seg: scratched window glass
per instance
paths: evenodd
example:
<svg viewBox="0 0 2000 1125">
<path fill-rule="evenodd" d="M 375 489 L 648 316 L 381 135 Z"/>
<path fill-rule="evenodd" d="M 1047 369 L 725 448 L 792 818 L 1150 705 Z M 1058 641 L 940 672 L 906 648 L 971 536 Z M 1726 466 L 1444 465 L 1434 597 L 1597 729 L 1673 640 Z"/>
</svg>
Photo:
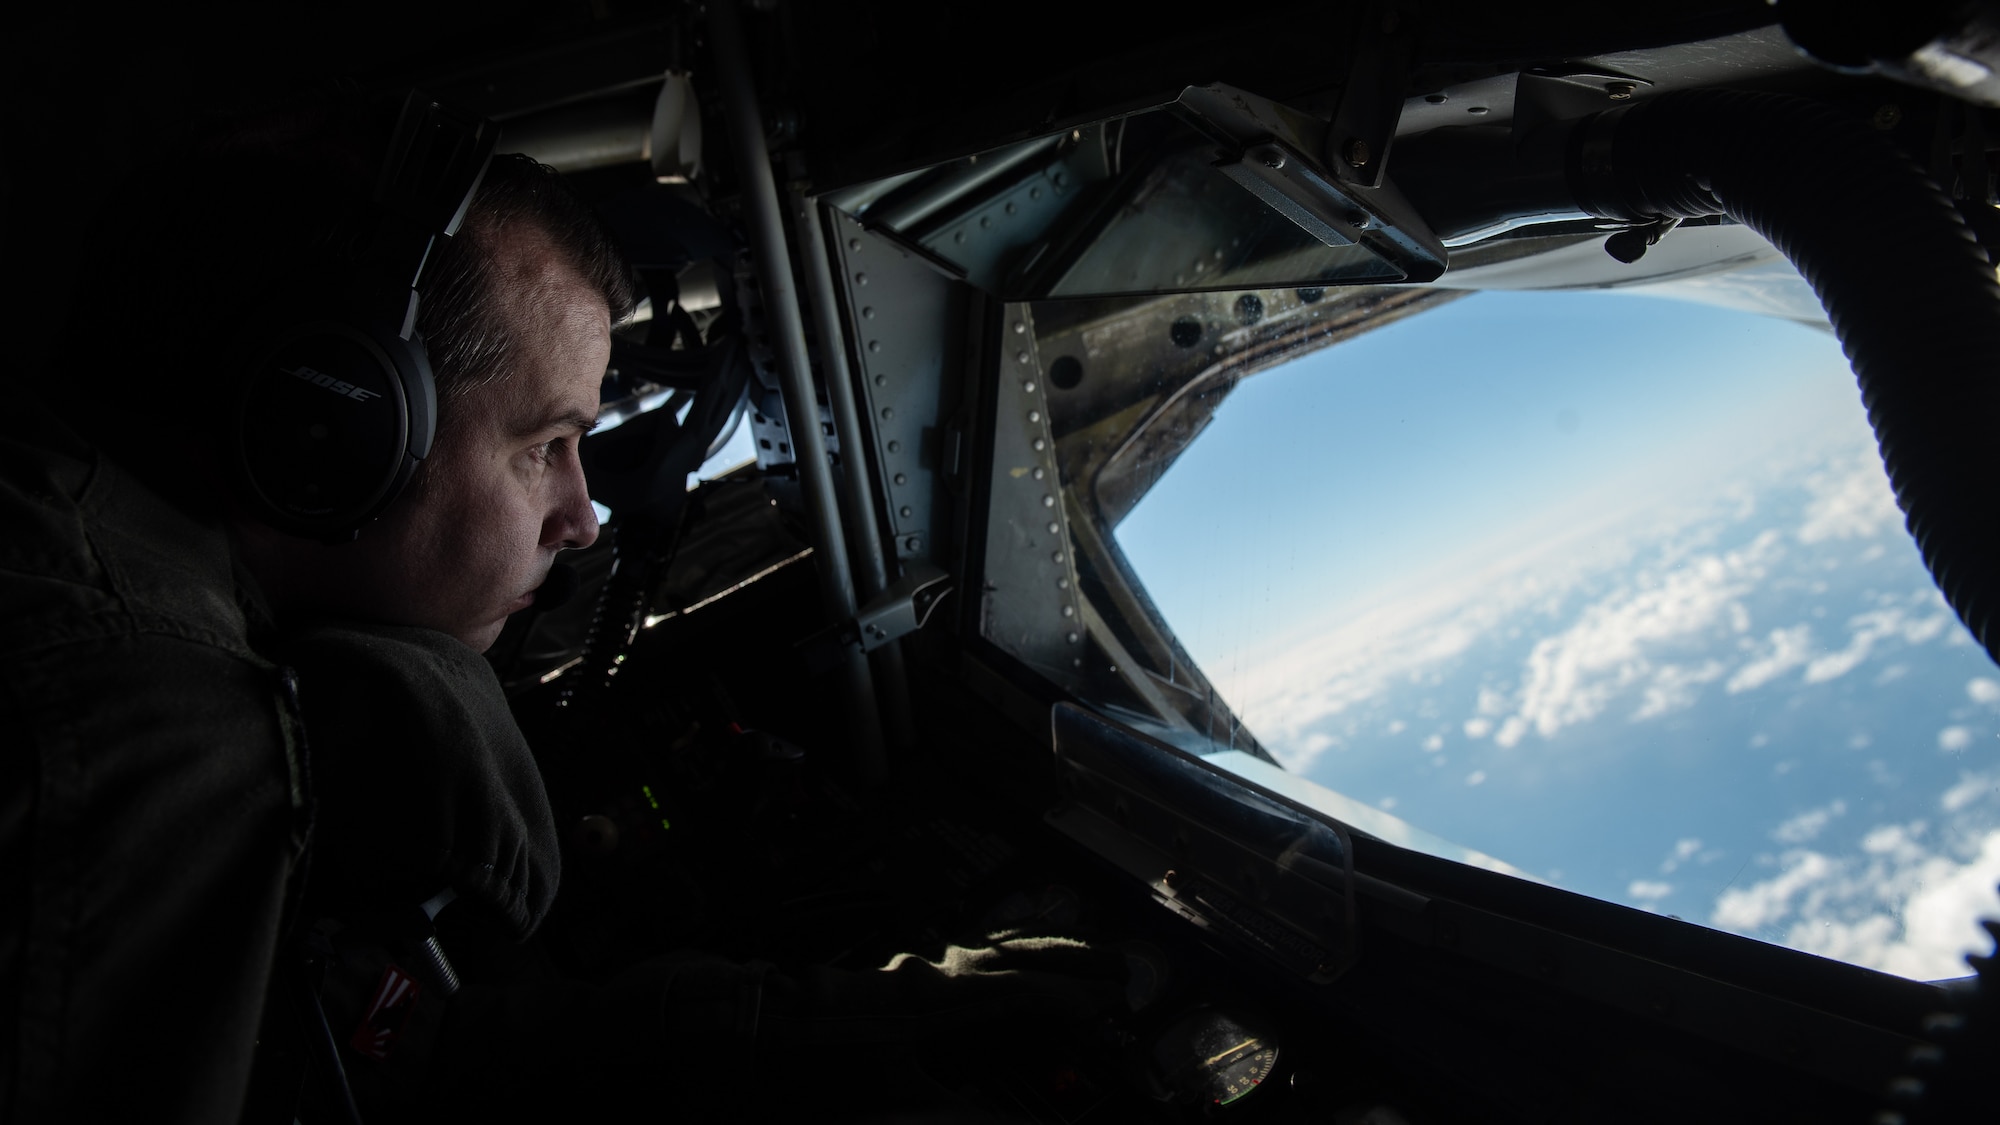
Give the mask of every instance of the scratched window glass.
<svg viewBox="0 0 2000 1125">
<path fill-rule="evenodd" d="M 1114 311 L 1042 313 L 1043 366 L 1056 375 L 1064 358 L 1108 384 L 1122 362 L 1157 394 L 1116 423 L 1118 402 L 1054 410 L 1076 552 L 1088 563 L 1094 535 L 1116 543 L 1081 575 L 1094 627 L 1078 692 L 1149 721 L 1220 765 L 1286 773 L 1338 796 L 1360 827 L 1403 824 L 1523 875 L 1618 903 L 1918 979 L 1966 976 L 1963 954 L 1984 948 L 1975 919 L 2000 909 L 2000 675 L 1943 602 L 1904 529 L 1841 349 L 1788 265 L 1766 261 L 1737 275 L 1645 289 L 1571 292 L 1268 291 L 1201 300 L 1186 317 L 1135 322 Z M 1323 310 L 1287 343 L 1257 324 L 1310 306 Z M 1144 618 L 1163 623 L 1171 644 L 1144 652 Z M 1171 374 L 1174 349 L 1200 355 Z M 1207 709 L 1180 705 L 1190 684 Z"/>
</svg>

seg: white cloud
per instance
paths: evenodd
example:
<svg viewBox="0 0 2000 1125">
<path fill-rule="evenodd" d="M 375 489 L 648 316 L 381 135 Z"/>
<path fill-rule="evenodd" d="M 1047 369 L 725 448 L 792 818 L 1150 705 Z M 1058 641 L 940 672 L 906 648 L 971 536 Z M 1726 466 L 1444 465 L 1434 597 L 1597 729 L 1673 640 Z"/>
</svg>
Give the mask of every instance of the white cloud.
<svg viewBox="0 0 2000 1125">
<path fill-rule="evenodd" d="M 1988 677 L 1975 677 L 1966 684 L 1967 695 L 1976 703 L 1989 704 L 2000 703 L 2000 682 Z"/>
<path fill-rule="evenodd" d="M 1465 778 L 1465 783 L 1469 786 L 1477 786 L 1483 784 L 1487 779 L 1487 775 L 1485 771 L 1481 770 L 1475 770 Z"/>
<path fill-rule="evenodd" d="M 1753 690 L 1801 668 L 1809 683 L 1835 679 L 1861 665 L 1890 638 L 1920 644 L 1948 628 L 1950 620 L 1934 590 L 1889 597 L 1847 622 L 1849 635 L 1841 651 L 1815 651 L 1814 626 L 1802 623 L 1756 635 L 1750 631 L 1755 595 L 1786 560 L 1792 536 L 1768 527 L 1746 546 L 1723 548 L 1733 528 L 1748 531 L 1712 502 L 1683 510 L 1663 505 L 1641 520 L 1578 522 L 1519 547 L 1488 551 L 1473 564 L 1416 576 L 1331 618 L 1298 623 L 1248 658 L 1239 650 L 1216 685 L 1286 768 L 1303 773 L 1336 744 L 1311 737 L 1328 718 L 1390 696 L 1408 682 L 1439 683 L 1476 644 L 1520 639 L 1527 648 L 1516 683 L 1488 682 L 1458 726 L 1467 739 L 1491 738 L 1503 749 L 1518 746 L 1532 730 L 1546 737 L 1622 706 L 1633 721 L 1651 720 L 1698 704 L 1706 684 L 1720 683 L 1732 694 Z M 1872 448 L 1860 445 L 1829 460 L 1786 470 L 1794 482 L 1804 476 L 1810 497 L 1798 541 L 1841 540 L 1886 531 L 1881 471 Z M 1377 713 L 1371 720 L 1399 734 L 1404 721 Z M 1578 610 L 1575 595 L 1589 583 L 1600 592 Z"/>
<path fill-rule="evenodd" d="M 1684 531 L 1688 522 L 1713 512 L 1636 508 L 1628 504 L 1604 503 L 1511 532 L 1505 540 L 1485 545 L 1361 600 L 1347 602 L 1337 616 L 1309 618 L 1261 644 L 1253 656 L 1233 655 L 1227 675 L 1210 672 L 1238 714 L 1288 770 L 1307 772 L 1318 755 L 1306 750 L 1301 737 L 1321 721 L 1435 671 L 1485 637 L 1517 635 L 1524 615 L 1555 612 L 1582 583 L 1628 564 L 1640 537 L 1656 540 Z M 1484 737 L 1497 721 L 1506 746 L 1522 737 L 1517 715 L 1503 720 L 1513 708 L 1513 698 L 1503 685 L 1482 688 L 1475 717 L 1466 722 L 1467 737 Z M 1668 558 L 1669 567 L 1688 564 L 1685 558 Z M 1680 545 L 1704 539 L 1700 533 Z M 1607 486 L 1606 501 L 1617 493 Z"/>
<path fill-rule="evenodd" d="M 1663 861 L 1660 868 L 1661 874 L 1671 874 L 1684 862 L 1698 853 L 1703 845 L 1699 838 L 1685 838 L 1677 841 L 1668 858 Z"/>
<path fill-rule="evenodd" d="M 1716 926 L 1813 953 L 1916 979 L 1931 980 L 1967 975 L 1964 954 L 1992 950 L 1976 923 L 1980 917 L 2000 914 L 2000 804 L 1990 798 L 2000 784 L 2000 771 L 1987 775 L 1967 773 L 1938 800 L 1948 819 L 1934 830 L 1924 819 L 1876 825 L 1861 836 L 1859 852 L 1838 857 L 1807 847 L 1793 847 L 1772 859 L 1779 873 L 1747 886 L 1727 889 L 1716 900 L 1710 920 Z"/>
<path fill-rule="evenodd" d="M 1941 751 L 1961 753 L 1972 745 L 1973 733 L 1969 728 L 1962 725 L 1954 725 L 1941 729 L 1936 737 Z"/>
<path fill-rule="evenodd" d="M 1393 810 L 1399 802 L 1395 796 L 1387 796 L 1380 799 L 1377 803 L 1378 807 L 1385 811 Z"/>
<path fill-rule="evenodd" d="M 1770 631 L 1761 655 L 1739 668 L 1724 687 L 1732 695 L 1757 688 L 1794 667 L 1806 663 L 1812 646 L 1810 625 L 1801 624 L 1788 629 L 1778 629 Z"/>
<path fill-rule="evenodd" d="M 1645 650 L 1648 645 L 1691 637 L 1710 628 L 1738 598 L 1748 593 L 1782 551 L 1776 532 L 1767 531 L 1742 550 L 1686 557 L 1664 573 L 1644 571 L 1636 582 L 1588 606 L 1568 631 L 1540 640 L 1528 656 L 1518 718 L 1547 738 L 1565 726 L 1593 719 L 1621 691 L 1656 674 Z M 1672 679 L 1661 693 L 1662 702 L 1672 700 Z M 1501 745 L 1512 745 L 1503 726 Z"/>
<path fill-rule="evenodd" d="M 1726 669 L 1722 662 L 1711 659 L 1692 669 L 1672 663 L 1659 668 L 1645 688 L 1641 705 L 1632 717 L 1634 721 L 1649 719 L 1691 706 L 1695 702 L 1698 686 L 1719 679 Z"/>
<path fill-rule="evenodd" d="M 1628 887 L 1628 896 L 1636 900 L 1649 902 L 1664 898 L 1673 892 L 1673 885 L 1663 881 L 1635 880 Z"/>
<path fill-rule="evenodd" d="M 1428 752 L 1436 752 L 1442 749 L 1443 745 L 1443 739 L 1441 735 L 1437 734 L 1433 734 L 1424 740 L 1421 747 Z"/>
<path fill-rule="evenodd" d="M 1809 544 L 1831 539 L 1872 538 L 1886 529 L 1900 525 L 1901 516 L 1878 457 L 1872 450 L 1840 458 L 1824 470 L 1810 474 L 1804 482 L 1811 495 L 1806 507 L 1805 521 L 1796 533 L 1800 542 Z"/>
<path fill-rule="evenodd" d="M 1935 638 L 1946 628 L 1950 620 L 1946 614 L 1935 614 L 1914 618 L 1898 608 L 1887 608 L 1856 615 L 1849 620 L 1851 634 L 1848 646 L 1842 651 L 1814 658 L 1808 666 L 1804 678 L 1807 683 L 1823 682 L 1843 675 L 1865 660 L 1877 642 L 1888 637 L 1899 637 L 1909 644 L 1920 644 Z"/>
<path fill-rule="evenodd" d="M 1834 871 L 1834 861 L 1825 855 L 1809 851 L 1795 851 L 1786 856 L 1786 869 L 1778 877 L 1745 887 L 1725 890 L 1717 899 L 1712 918 L 1717 926 L 1740 932 L 1748 932 L 1760 930 L 1781 919 L 1791 910 L 1792 901 L 1804 889 L 1825 881 Z"/>
<path fill-rule="evenodd" d="M 1771 834 L 1772 838 L 1782 843 L 1801 844 L 1808 842 L 1818 835 L 1832 819 L 1845 814 L 1846 808 L 1844 801 L 1837 799 L 1827 805 L 1795 816 L 1780 824 Z"/>
<path fill-rule="evenodd" d="M 2000 791 L 2000 774 L 1982 774 L 1962 773 L 1960 782 L 1941 796 L 1940 805 L 1948 812 L 1957 812 L 1984 798 L 1989 798 Z"/>
<path fill-rule="evenodd" d="M 1386 732 L 1391 735 L 1399 734 L 1408 727 L 1404 720 L 1397 719 L 1392 721 L 1387 725 Z"/>
</svg>

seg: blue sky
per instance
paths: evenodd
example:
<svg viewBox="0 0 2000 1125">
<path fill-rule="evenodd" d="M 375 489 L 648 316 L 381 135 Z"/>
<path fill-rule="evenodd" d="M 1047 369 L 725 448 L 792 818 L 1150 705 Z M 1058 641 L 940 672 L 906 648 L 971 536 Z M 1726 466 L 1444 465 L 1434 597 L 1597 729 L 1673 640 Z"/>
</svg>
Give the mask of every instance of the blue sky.
<svg viewBox="0 0 2000 1125">
<path fill-rule="evenodd" d="M 1664 491 L 1686 490 L 1725 467 L 1741 430 L 1772 431 L 1802 420 L 1866 425 L 1851 376 L 1832 335 L 1796 323 L 1688 302 L 1607 292 L 1521 293 L 1478 293 L 1254 377 L 1226 400 L 1210 427 L 1116 531 L 1129 558 L 1146 560 L 1147 588 L 1192 647 L 1201 634 L 1247 620 L 1321 618 L 1364 601 L 1381 587 L 1494 540 L 1574 526 L 1577 504 L 1605 513 L 1620 501 L 1592 493 L 1625 482 L 1635 505 Z M 1190 540 L 1229 545 L 1224 551 L 1189 550 Z"/>
<path fill-rule="evenodd" d="M 1963 974 L 1977 914 L 2000 909 L 2000 676 L 1942 604 L 1899 523 L 1846 362 L 1829 332 L 1755 314 L 1625 293 L 1480 293 L 1248 380 L 1116 534 L 1136 569 L 1196 660 L 1266 746 L 1299 775 L 1571 889 L 1924 980 Z"/>
</svg>

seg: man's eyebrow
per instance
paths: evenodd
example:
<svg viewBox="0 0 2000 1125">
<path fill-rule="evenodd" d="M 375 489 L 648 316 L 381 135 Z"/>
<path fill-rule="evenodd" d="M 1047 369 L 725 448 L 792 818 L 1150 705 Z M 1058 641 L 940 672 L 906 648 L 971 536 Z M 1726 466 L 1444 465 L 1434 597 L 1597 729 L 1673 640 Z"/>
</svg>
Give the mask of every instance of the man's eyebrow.
<svg viewBox="0 0 2000 1125">
<path fill-rule="evenodd" d="M 521 436 L 528 436 L 560 428 L 572 428 L 584 434 L 591 432 L 599 425 L 597 415 L 573 408 L 569 408 L 550 414 L 538 416 L 533 422 L 521 431 Z"/>
</svg>

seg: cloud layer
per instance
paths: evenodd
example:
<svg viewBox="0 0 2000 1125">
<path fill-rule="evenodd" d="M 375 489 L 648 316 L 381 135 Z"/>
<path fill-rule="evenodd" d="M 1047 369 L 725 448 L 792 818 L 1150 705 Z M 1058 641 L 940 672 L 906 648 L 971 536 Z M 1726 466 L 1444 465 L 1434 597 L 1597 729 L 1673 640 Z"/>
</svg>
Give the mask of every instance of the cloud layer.
<svg viewBox="0 0 2000 1125">
<path fill-rule="evenodd" d="M 1773 837 L 1793 847 L 1757 859 L 1771 874 L 1741 887 L 1728 888 L 1717 897 L 1710 919 L 1715 926 L 1809 952 L 1917 979 L 1935 980 L 1967 975 L 1966 954 L 1993 952 L 1973 920 L 2000 914 L 2000 773 L 1968 774 L 1936 802 L 1940 818 L 1878 824 L 1860 835 L 1854 851 L 1807 846 L 1832 817 L 1825 808 L 1784 823 Z"/>
<path fill-rule="evenodd" d="M 1343 627 L 1292 641 L 1247 664 L 1226 690 L 1248 723 L 1289 769 L 1307 772 L 1321 756 L 1356 746 L 1403 745 L 1460 794 L 1488 794 L 1522 768 L 1544 769 L 1550 756 L 1616 745 L 1615 728 L 1596 726 L 1581 740 L 1565 734 L 1593 724 L 1659 725 L 1712 699 L 1756 702 L 1756 714 L 1782 715 L 1804 701 L 1803 691 L 1879 687 L 1909 675 L 1915 653 L 1927 646 L 1963 643 L 1949 610 L 1930 584 L 1871 585 L 1859 578 L 1831 593 L 1845 566 L 1862 575 L 1906 573 L 1887 552 L 1911 552 L 1873 449 L 1847 446 L 1729 492 L 1709 506 L 1625 526 L 1619 535 L 1579 536 L 1495 559 L 1464 577 L 1381 602 Z M 1848 727 L 1828 749 L 1885 755 L 1865 763 L 1876 786 L 1891 787 L 1906 774 L 1893 755 L 1916 750 L 1970 767 L 1923 810 L 1829 795 L 1755 828 L 1726 865 L 1706 829 L 1680 836 L 1657 869 L 1626 873 L 1604 894 L 1645 909 L 1705 918 L 1712 926 L 1923 980 L 1961 975 L 1982 938 L 1972 920 L 2000 907 L 2000 769 L 1985 773 L 2000 712 L 2000 676 L 1974 675 L 1947 694 L 1944 721 L 1893 735 L 1897 748 L 1869 751 L 1879 734 Z M 1796 776 L 1797 750 L 1768 767 L 1774 777 Z M 1775 755 L 1770 736 L 1758 731 L 1749 749 Z M 1795 504 L 1769 504 L 1782 488 L 1794 488 Z"/>
</svg>

